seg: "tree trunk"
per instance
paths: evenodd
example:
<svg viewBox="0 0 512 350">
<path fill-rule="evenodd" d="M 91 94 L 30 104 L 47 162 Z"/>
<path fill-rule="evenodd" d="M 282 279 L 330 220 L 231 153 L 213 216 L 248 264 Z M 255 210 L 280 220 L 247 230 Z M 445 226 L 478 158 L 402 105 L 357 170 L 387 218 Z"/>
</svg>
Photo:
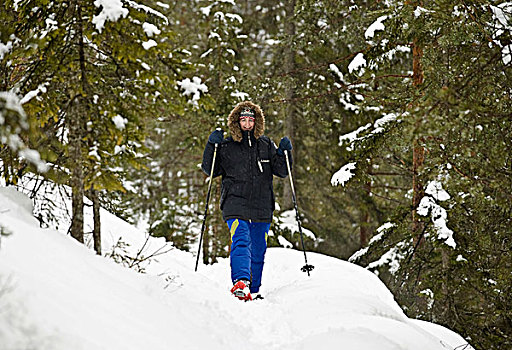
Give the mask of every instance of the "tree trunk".
<svg viewBox="0 0 512 350">
<path fill-rule="evenodd" d="M 84 203 L 84 176 L 82 166 L 81 139 L 82 141 L 81 123 L 79 110 L 80 98 L 76 98 L 76 100 L 72 102 L 72 113 L 68 116 L 69 122 L 69 158 L 71 173 L 70 185 L 72 189 L 72 221 L 70 231 L 72 237 L 82 243 L 84 242 L 83 232 L 84 223 L 83 213 Z"/>
<path fill-rule="evenodd" d="M 203 235 L 203 240 L 202 244 L 203 244 L 202 248 L 203 254 L 203 264 L 208 266 L 210 254 L 209 248 L 210 250 L 210 230 L 207 223 L 206 225 L 205 223 L 205 227 Z"/>
<path fill-rule="evenodd" d="M 286 17 L 285 32 L 289 42 L 284 51 L 284 64 L 285 72 L 292 72 L 296 67 L 294 50 L 292 46 L 296 30 L 294 22 L 294 18 L 295 0 L 289 0 L 286 5 Z M 285 114 L 285 133 L 293 142 L 295 139 L 295 116 L 296 110 L 293 101 L 295 94 L 295 85 L 291 75 L 287 77 L 290 80 L 287 85 L 286 96 L 287 104 Z M 291 186 L 289 181 L 285 181 L 283 191 L 283 209 L 288 209 L 293 208 L 293 204 Z M 296 142 L 292 152 L 292 158 L 296 160 Z M 292 170 L 292 176 L 296 172 Z"/>
<path fill-rule="evenodd" d="M 97 254 L 101 256 L 101 227 L 100 208 L 100 204 L 98 194 L 96 190 L 92 189 L 91 188 L 90 193 L 91 199 L 93 203 L 93 215 L 94 219 L 93 238 L 94 249 Z"/>
<path fill-rule="evenodd" d="M 360 225 L 360 248 L 363 248 L 367 246 L 369 241 L 369 237 L 371 232 L 368 226 L 370 219 L 369 211 L 365 210 L 361 212 Z"/>
<path fill-rule="evenodd" d="M 413 234 L 418 239 L 422 239 L 418 235 L 419 232 L 421 232 L 421 224 L 416 213 L 416 209 L 424 195 L 423 185 L 420 180 L 419 171 L 423 165 L 424 161 L 424 155 L 425 151 L 423 147 L 419 146 L 417 141 L 415 141 L 413 149 L 413 197 L 412 201 L 413 209 L 412 217 L 413 223 Z"/>
<path fill-rule="evenodd" d="M 212 202 L 211 208 L 212 208 L 211 216 L 212 238 L 211 242 L 210 263 L 213 264 L 217 262 L 217 258 L 224 252 L 229 243 L 224 239 L 227 235 L 229 238 L 229 232 L 227 232 L 227 226 L 221 218 L 221 215 L 219 215 L 220 205 L 219 201 L 221 193 L 221 187 L 217 181 L 212 186 L 213 198 L 211 198 Z"/>
<path fill-rule="evenodd" d="M 83 224 L 84 191 L 84 181 L 82 149 L 82 143 L 84 131 L 83 123 L 83 118 L 85 106 L 83 94 L 86 90 L 85 61 L 83 36 L 82 25 L 82 13 L 80 3 L 76 3 L 77 14 L 76 19 L 77 23 L 77 42 L 79 50 L 79 58 L 81 75 L 80 76 L 80 81 L 82 93 L 75 95 L 72 103 L 71 112 L 68 116 L 69 126 L 69 159 L 72 178 L 70 182 L 72 189 L 72 213 L 71 236 L 83 244 L 84 240 L 83 234 L 84 222 Z"/>
<path fill-rule="evenodd" d="M 370 238 L 371 232 L 369 224 L 371 220 L 370 219 L 369 205 L 370 201 L 371 186 L 371 182 L 367 181 L 364 185 L 364 189 L 363 196 L 365 196 L 364 202 L 366 207 L 361 208 L 360 219 L 360 248 L 363 248 L 367 246 Z"/>
<path fill-rule="evenodd" d="M 413 85 L 417 87 L 418 86 L 422 84 L 424 78 L 422 69 L 421 60 L 423 53 L 423 51 L 421 47 L 416 39 L 414 39 L 413 44 Z"/>
<path fill-rule="evenodd" d="M 423 186 L 420 180 L 419 171 L 423 165 L 425 152 L 424 148 L 419 143 L 416 139 L 413 144 L 413 198 L 412 203 L 413 207 L 412 218 L 413 223 L 412 228 L 413 234 L 417 241 L 423 239 L 417 235 L 422 231 L 421 224 L 417 216 L 416 209 L 424 194 Z M 416 39 L 414 39 L 413 44 L 413 85 L 418 88 L 423 82 L 424 77 L 422 69 L 421 60 L 423 52 L 421 47 Z"/>
<path fill-rule="evenodd" d="M 218 254 L 220 249 L 225 248 L 223 247 L 219 247 L 219 243 L 221 242 L 220 232 L 218 223 L 216 223 L 212 225 L 212 242 L 211 246 L 210 263 L 214 265 L 217 261 Z"/>
</svg>

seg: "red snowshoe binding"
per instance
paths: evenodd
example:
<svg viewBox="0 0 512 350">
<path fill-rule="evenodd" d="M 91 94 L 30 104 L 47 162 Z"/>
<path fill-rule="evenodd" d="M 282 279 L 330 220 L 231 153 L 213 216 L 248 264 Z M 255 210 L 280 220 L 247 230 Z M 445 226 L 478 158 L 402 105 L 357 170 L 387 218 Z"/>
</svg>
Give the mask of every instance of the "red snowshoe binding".
<svg viewBox="0 0 512 350">
<path fill-rule="evenodd" d="M 239 280 L 234 283 L 234 284 L 231 290 L 231 293 L 239 299 L 242 300 L 247 301 L 252 300 L 252 298 L 249 287 L 250 283 L 248 280 Z"/>
</svg>

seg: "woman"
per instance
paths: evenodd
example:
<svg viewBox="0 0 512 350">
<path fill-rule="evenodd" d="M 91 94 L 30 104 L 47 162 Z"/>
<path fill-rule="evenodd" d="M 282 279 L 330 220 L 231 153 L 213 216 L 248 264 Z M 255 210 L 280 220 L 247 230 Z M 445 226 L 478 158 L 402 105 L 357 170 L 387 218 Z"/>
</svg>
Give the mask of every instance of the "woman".
<svg viewBox="0 0 512 350">
<path fill-rule="evenodd" d="M 273 175 L 284 178 L 288 175 L 284 152 L 293 149 L 289 138 L 283 136 L 278 147 L 264 134 L 265 125 L 264 114 L 259 106 L 247 100 L 238 104 L 231 112 L 228 118 L 228 126 L 231 136 L 224 139 L 222 130 L 216 130 L 210 135 L 203 154 L 202 170 L 210 176 L 214 147 L 218 144 L 217 159 L 213 172 L 213 177 L 222 176 L 222 186 L 220 202 L 223 218 L 227 223 L 231 236 L 231 247 L 230 258 L 233 287 L 230 292 L 242 300 L 252 300 L 252 295 L 259 292 L 269 229 L 275 207 L 275 201 L 273 189 Z M 291 163 L 291 154 L 288 155 Z"/>
</svg>

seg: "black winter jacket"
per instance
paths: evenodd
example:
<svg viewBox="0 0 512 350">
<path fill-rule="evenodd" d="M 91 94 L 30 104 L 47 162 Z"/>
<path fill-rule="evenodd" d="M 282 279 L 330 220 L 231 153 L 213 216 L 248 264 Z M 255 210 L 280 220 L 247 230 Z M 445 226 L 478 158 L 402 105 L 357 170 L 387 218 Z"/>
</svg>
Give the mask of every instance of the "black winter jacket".
<svg viewBox="0 0 512 350">
<path fill-rule="evenodd" d="M 269 138 L 263 135 L 255 139 L 254 132 L 243 132 L 242 138 L 239 143 L 231 137 L 224 140 L 218 147 L 213 177 L 222 176 L 222 186 L 220 204 L 224 220 L 235 218 L 257 222 L 271 222 L 275 204 L 273 188 L 273 174 L 284 179 L 288 174 L 285 156 L 277 154 L 276 146 Z M 210 174 L 215 144 L 207 143 L 203 154 L 202 169 L 208 176 Z M 290 164 L 292 159 L 290 154 Z"/>
</svg>

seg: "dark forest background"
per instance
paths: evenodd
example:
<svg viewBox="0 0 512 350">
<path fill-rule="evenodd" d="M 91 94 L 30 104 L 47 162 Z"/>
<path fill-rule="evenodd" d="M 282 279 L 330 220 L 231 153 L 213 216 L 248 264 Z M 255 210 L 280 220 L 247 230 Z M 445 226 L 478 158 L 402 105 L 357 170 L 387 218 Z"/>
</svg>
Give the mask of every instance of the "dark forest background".
<svg viewBox="0 0 512 350">
<path fill-rule="evenodd" d="M 206 199 L 207 181 L 199 166 L 207 137 L 217 126 L 226 129 L 227 114 L 242 99 L 258 103 L 266 115 L 266 134 L 277 142 L 283 135 L 292 138 L 295 188 L 303 226 L 316 234 L 316 240 L 305 239 L 306 249 L 353 261 L 379 274 L 409 316 L 442 324 L 465 336 L 478 349 L 504 349 L 512 347 L 512 193 L 512 3 L 503 1 L 372 1 L 294 0 L 154 1 L 122 2 L 126 11 L 101 23 L 101 10 L 90 1 L 5 0 L 0 6 L 0 171 L 5 185 L 20 187 L 36 200 L 36 213 L 43 226 L 59 226 L 48 192 L 60 191 L 74 202 L 68 233 L 100 253 L 100 205 L 130 222 L 146 221 L 153 236 L 163 236 L 184 251 L 196 247 Z M 229 255 L 229 237 L 218 208 L 220 181 L 214 181 L 204 244 L 204 264 Z M 269 245 L 279 246 L 279 235 L 301 250 L 299 235 L 284 228 L 282 215 L 293 208 L 289 181 L 275 179 L 278 206 Z M 92 205 L 97 213 L 93 232 L 84 232 L 83 205 Z M 333 174 L 354 167 L 350 181 L 340 184 Z"/>
</svg>

